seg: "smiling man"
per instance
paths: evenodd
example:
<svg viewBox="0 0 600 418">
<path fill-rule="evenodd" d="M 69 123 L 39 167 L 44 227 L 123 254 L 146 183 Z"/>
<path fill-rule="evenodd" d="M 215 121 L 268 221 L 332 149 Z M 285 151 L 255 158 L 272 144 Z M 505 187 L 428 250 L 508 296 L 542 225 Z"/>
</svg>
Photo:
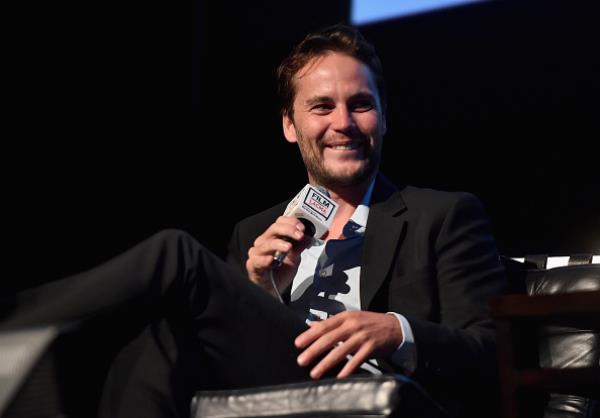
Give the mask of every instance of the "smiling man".
<svg viewBox="0 0 600 418">
<path fill-rule="evenodd" d="M 182 231 L 163 231 L 104 264 L 86 272 L 22 292 L 1 304 L 0 332 L 47 324 L 98 323 L 89 319 L 105 318 L 112 327 L 86 333 L 102 341 L 114 341 L 119 348 L 110 365 L 100 404 L 100 417 L 186 417 L 195 390 L 243 388 L 335 376 L 342 378 L 361 370 L 373 373 L 388 371 L 410 374 L 456 416 L 493 416 L 493 408 L 477 409 L 496 394 L 494 330 L 488 312 L 488 300 L 504 290 L 506 282 L 487 218 L 475 196 L 392 184 L 379 171 L 386 121 L 386 100 L 381 63 L 372 47 L 355 28 L 337 25 L 308 35 L 279 66 L 278 76 L 284 138 L 297 145 L 306 166 L 308 183 L 326 190 L 339 207 L 327 232 L 309 239 L 304 224 L 294 217 L 283 216 L 287 201 L 239 222 L 234 228 L 226 264 Z M 407 156 L 396 156 L 399 165 Z"/>
<path fill-rule="evenodd" d="M 283 128 L 286 139 L 290 142 L 299 144 L 302 156 L 308 172 L 309 182 L 341 187 L 352 187 L 363 186 L 371 180 L 379 164 L 383 136 L 385 132 L 385 121 L 382 106 L 373 76 L 367 65 L 353 57 L 337 52 L 329 52 L 322 56 L 314 58 L 305 65 L 294 78 L 296 93 L 292 112 L 283 115 Z"/>
<path fill-rule="evenodd" d="M 379 172 L 386 121 L 385 117 L 386 97 L 381 63 L 372 45 L 354 28 L 337 25 L 308 35 L 283 62 L 278 69 L 279 92 L 282 99 L 282 124 L 286 141 L 297 144 L 307 171 L 308 183 L 325 187 L 339 207 L 329 231 L 307 244 L 302 223 L 294 218 L 281 216 L 285 203 L 240 222 L 234 232 L 228 260 L 267 292 L 284 294 L 290 307 L 311 326 L 294 340 L 301 352 L 297 359 L 299 365 L 308 368 L 315 379 L 334 371 L 338 377 L 345 377 L 361 368 L 373 371 L 371 366 L 411 374 L 459 414 L 467 414 L 466 404 L 475 405 L 472 390 L 488 384 L 487 399 L 493 398 L 495 381 L 495 352 L 494 334 L 487 306 L 489 299 L 505 289 L 505 279 L 489 224 L 478 200 L 468 193 L 452 193 L 392 184 Z M 273 271 L 276 292 L 270 279 L 274 255 L 279 252 L 288 253 L 282 267 Z M 469 394 L 470 401 L 459 401 L 461 390 Z"/>
</svg>

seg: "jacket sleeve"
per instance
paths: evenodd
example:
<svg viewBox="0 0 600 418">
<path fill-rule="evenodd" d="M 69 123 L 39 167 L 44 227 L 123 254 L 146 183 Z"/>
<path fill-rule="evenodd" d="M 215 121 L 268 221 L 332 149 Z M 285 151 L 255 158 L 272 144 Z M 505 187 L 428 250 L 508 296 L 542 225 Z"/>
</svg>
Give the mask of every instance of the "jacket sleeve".
<svg viewBox="0 0 600 418">
<path fill-rule="evenodd" d="M 462 193 L 457 195 L 439 216 L 437 224 L 432 227 L 431 251 L 436 273 L 440 317 L 438 323 L 407 317 L 411 325 L 417 348 L 417 368 L 415 375 L 418 379 L 448 389 L 460 381 L 473 386 L 496 382 L 495 331 L 489 313 L 489 299 L 505 291 L 507 286 L 505 271 L 501 263 L 488 219 L 478 199 L 470 194 Z"/>
<path fill-rule="evenodd" d="M 237 223 L 234 228 L 227 247 L 226 262 L 237 271 L 246 276 L 245 263 L 248 255 L 243 253 L 243 247 L 240 236 L 241 235 L 240 230 L 241 230 L 240 223 Z"/>
</svg>

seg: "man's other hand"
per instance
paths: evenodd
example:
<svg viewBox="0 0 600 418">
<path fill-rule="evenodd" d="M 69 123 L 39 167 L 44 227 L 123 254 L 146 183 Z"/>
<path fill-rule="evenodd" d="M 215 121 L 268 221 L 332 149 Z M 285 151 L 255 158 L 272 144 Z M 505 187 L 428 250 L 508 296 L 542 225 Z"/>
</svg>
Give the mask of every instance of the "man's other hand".
<svg viewBox="0 0 600 418">
<path fill-rule="evenodd" d="M 313 379 L 318 379 L 341 362 L 346 360 L 348 355 L 353 355 L 336 377 L 346 377 L 353 373 L 362 363 L 371 358 L 378 357 L 386 358 L 392 355 L 404 339 L 399 322 L 394 315 L 364 311 L 344 311 L 325 320 L 312 322 L 309 329 L 298 336 L 295 340 L 296 347 L 303 350 L 297 360 L 299 365 L 308 366 L 324 355 L 322 359 L 312 368 L 310 374 Z"/>
</svg>

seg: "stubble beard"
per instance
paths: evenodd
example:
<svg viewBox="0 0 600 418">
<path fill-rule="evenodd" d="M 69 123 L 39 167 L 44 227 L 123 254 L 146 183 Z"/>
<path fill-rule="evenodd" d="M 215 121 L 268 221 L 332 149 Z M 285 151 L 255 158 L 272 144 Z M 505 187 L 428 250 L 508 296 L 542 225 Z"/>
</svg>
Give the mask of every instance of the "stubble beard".
<svg viewBox="0 0 600 418">
<path fill-rule="evenodd" d="M 332 172 L 325 167 L 323 163 L 324 160 L 323 155 L 324 147 L 319 145 L 314 147 L 301 133 L 297 131 L 298 142 L 302 158 L 309 174 L 318 184 L 330 189 L 337 188 L 342 188 L 359 185 L 370 178 L 379 165 L 380 157 L 380 152 L 368 144 L 363 145 L 368 148 L 365 158 L 365 164 L 362 164 L 360 168 L 351 172 L 340 172 L 336 173 Z"/>
</svg>

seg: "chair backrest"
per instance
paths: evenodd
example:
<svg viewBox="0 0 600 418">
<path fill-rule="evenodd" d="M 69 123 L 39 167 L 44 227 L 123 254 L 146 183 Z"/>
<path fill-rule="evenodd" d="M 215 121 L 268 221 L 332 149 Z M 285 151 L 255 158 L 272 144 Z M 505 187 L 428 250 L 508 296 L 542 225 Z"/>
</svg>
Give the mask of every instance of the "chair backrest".
<svg viewBox="0 0 600 418">
<path fill-rule="evenodd" d="M 545 255 L 531 255 L 519 259 L 503 260 L 509 274 L 513 291 L 523 291 L 530 295 L 547 295 L 565 293 L 600 291 L 600 255 L 580 254 L 563 257 L 549 257 Z M 541 368 L 554 369 L 595 367 L 600 366 L 600 328 L 591 324 L 566 322 L 557 319 L 538 324 L 537 343 L 537 360 Z M 598 416 L 599 408 L 600 388 L 596 399 L 567 394 L 550 393 L 544 411 L 544 418 L 586 418 Z M 518 260 L 519 264 L 513 262 Z"/>
</svg>

